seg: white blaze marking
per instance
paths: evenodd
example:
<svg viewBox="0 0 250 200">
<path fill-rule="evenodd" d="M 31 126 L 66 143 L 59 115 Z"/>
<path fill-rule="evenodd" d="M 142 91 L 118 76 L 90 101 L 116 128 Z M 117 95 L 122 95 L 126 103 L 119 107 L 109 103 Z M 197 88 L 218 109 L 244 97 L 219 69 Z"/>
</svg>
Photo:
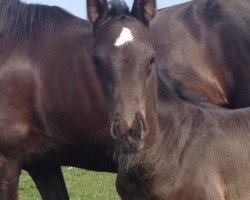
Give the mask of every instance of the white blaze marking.
<svg viewBox="0 0 250 200">
<path fill-rule="evenodd" d="M 123 28 L 120 34 L 119 39 L 118 37 L 114 45 L 118 47 L 119 46 L 121 46 L 129 42 L 132 42 L 134 40 L 131 30 L 127 28 Z"/>
</svg>

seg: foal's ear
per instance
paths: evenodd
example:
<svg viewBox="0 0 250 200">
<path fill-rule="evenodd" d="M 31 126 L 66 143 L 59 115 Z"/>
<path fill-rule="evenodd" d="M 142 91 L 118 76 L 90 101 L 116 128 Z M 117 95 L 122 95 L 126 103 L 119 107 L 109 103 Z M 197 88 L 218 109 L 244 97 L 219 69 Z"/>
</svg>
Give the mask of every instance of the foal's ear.
<svg viewBox="0 0 250 200">
<path fill-rule="evenodd" d="M 135 17 L 142 21 L 147 27 L 149 23 L 154 17 L 156 12 L 156 0 L 134 0 L 134 4 L 132 8 L 131 14 Z"/>
<path fill-rule="evenodd" d="M 108 17 L 109 13 L 108 5 L 107 0 L 87 0 L 87 5 L 88 17 L 90 21 L 93 25 L 96 25 L 100 20 L 105 19 Z"/>
</svg>

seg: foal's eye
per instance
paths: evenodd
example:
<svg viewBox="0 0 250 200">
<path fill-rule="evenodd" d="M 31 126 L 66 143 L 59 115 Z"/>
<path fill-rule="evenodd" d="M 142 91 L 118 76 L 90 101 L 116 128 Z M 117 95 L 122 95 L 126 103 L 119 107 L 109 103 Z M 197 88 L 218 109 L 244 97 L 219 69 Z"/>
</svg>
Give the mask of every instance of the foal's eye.
<svg viewBox="0 0 250 200">
<path fill-rule="evenodd" d="M 155 56 L 154 54 L 151 58 L 150 63 L 148 64 L 153 65 L 155 62 Z"/>
<path fill-rule="evenodd" d="M 93 56 L 93 62 L 95 66 L 99 66 L 100 64 L 100 63 L 99 59 L 95 56 Z"/>
<path fill-rule="evenodd" d="M 93 59 L 93 64 L 95 65 L 95 69 L 97 73 L 99 76 L 100 77 L 102 77 L 103 73 L 102 72 L 101 62 L 99 58 L 97 56 L 93 56 L 92 61 Z"/>
</svg>

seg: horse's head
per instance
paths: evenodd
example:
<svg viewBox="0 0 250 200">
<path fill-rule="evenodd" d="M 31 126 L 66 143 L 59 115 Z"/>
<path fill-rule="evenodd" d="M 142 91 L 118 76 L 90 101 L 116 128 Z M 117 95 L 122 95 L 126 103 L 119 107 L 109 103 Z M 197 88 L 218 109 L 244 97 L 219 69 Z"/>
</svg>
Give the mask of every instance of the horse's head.
<svg viewBox="0 0 250 200">
<path fill-rule="evenodd" d="M 88 0 L 88 15 L 90 20 L 93 24 L 95 38 L 95 42 L 93 54 L 93 59 L 98 73 L 102 82 L 108 105 L 108 112 L 112 122 L 111 132 L 114 138 L 120 140 L 126 140 L 133 142 L 142 140 L 148 134 L 148 126 L 146 122 L 146 101 L 153 93 L 149 92 L 152 88 L 150 82 L 154 81 L 154 73 L 151 73 L 154 68 L 154 62 L 155 58 L 154 51 L 149 35 L 148 27 L 150 20 L 154 17 L 156 8 L 155 0 L 135 0 L 133 7 L 130 13 L 125 3 L 119 1 L 115 1 L 109 5 L 106 0 Z"/>
</svg>

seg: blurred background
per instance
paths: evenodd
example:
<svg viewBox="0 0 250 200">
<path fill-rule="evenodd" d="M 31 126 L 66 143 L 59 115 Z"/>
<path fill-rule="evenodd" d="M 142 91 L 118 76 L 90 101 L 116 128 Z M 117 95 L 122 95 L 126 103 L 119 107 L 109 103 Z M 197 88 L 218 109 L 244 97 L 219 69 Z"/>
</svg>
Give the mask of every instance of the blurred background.
<svg viewBox="0 0 250 200">
<path fill-rule="evenodd" d="M 85 19 L 87 18 L 86 11 L 86 0 L 22 0 L 23 2 L 32 3 L 37 3 L 41 4 L 54 5 L 59 6 L 67 10 L 73 14 Z M 187 0 L 158 0 L 157 3 L 157 5 L 158 9 L 171 6 L 177 4 L 189 1 Z M 130 7 L 132 6 L 133 0 L 125 0 L 125 1 L 129 6 Z"/>
</svg>

